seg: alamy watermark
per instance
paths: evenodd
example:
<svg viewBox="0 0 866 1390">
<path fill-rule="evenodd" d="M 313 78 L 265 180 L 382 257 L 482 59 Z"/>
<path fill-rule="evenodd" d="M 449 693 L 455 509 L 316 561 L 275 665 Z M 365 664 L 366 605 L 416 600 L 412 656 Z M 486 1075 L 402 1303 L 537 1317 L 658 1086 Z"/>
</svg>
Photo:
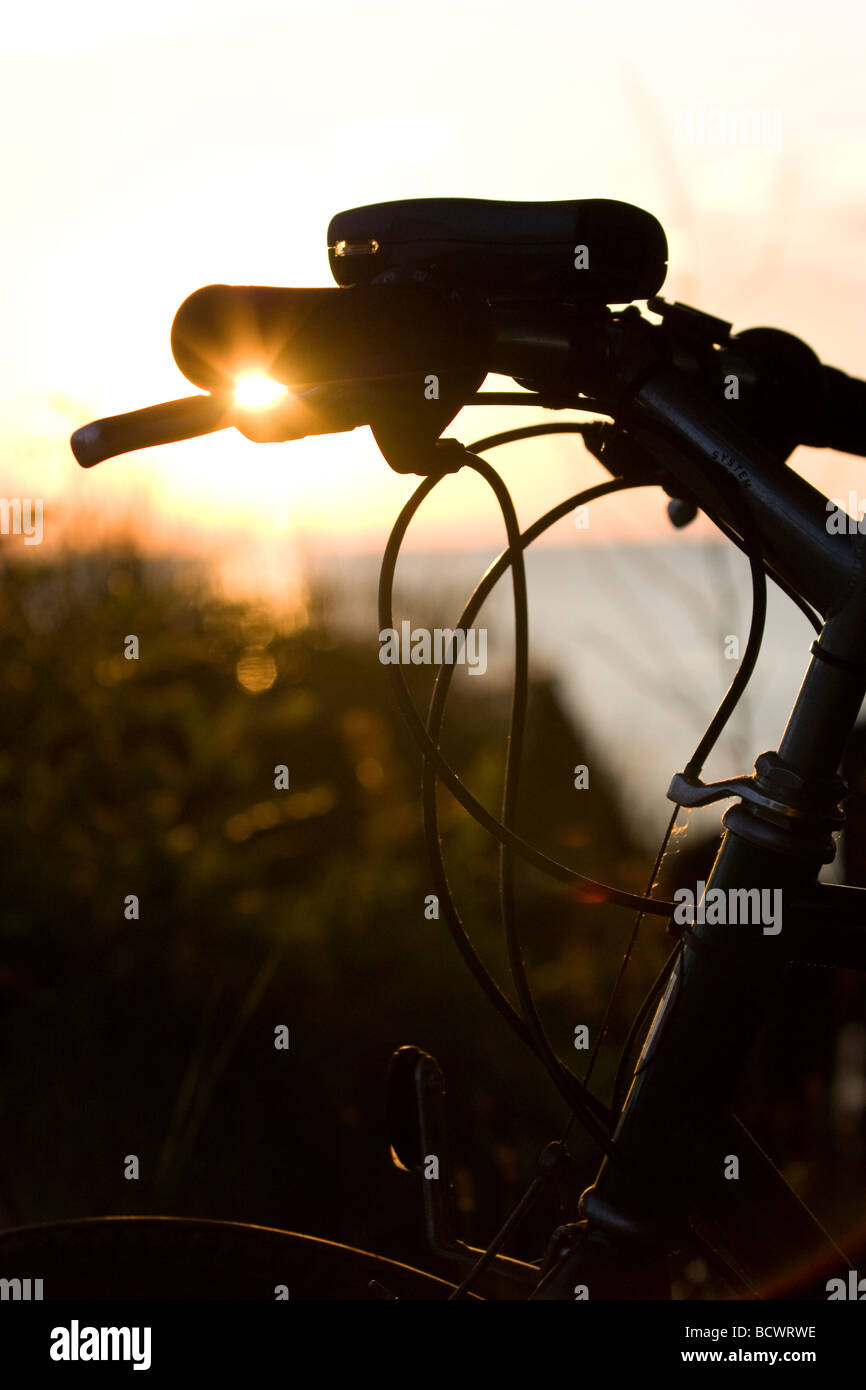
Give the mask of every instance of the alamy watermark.
<svg viewBox="0 0 866 1390">
<path fill-rule="evenodd" d="M 378 658 L 382 664 L 448 665 L 453 664 L 465 664 L 470 675 L 483 674 L 487 668 L 487 630 L 483 628 L 475 629 L 440 629 L 412 628 L 409 620 L 403 620 L 399 631 L 392 627 L 379 632 L 380 649 Z"/>
<path fill-rule="evenodd" d="M 866 504 L 853 490 L 848 493 L 847 511 L 839 498 L 828 498 L 826 502 L 827 517 L 825 525 L 828 534 L 866 534 L 866 515 L 863 515 Z"/>
<path fill-rule="evenodd" d="M 43 498 L 0 498 L 0 535 L 23 535 L 25 545 L 37 545 L 43 542 Z"/>
<path fill-rule="evenodd" d="M 43 1301 L 43 1278 L 0 1278 L 0 1301 Z"/>
<path fill-rule="evenodd" d="M 828 1301 L 850 1300 L 855 1301 L 866 1301 L 866 1278 L 860 1278 L 858 1272 L 852 1268 L 848 1270 L 847 1281 L 839 1277 L 829 1279 L 825 1285 Z"/>
<path fill-rule="evenodd" d="M 152 1331 L 150 1327 L 112 1327 L 80 1326 L 78 1319 L 72 1319 L 69 1326 L 56 1326 L 51 1333 L 50 1358 L 55 1361 L 132 1361 L 133 1371 L 148 1370 L 151 1365 L 151 1343 Z"/>
<path fill-rule="evenodd" d="M 693 925 L 705 923 L 709 925 L 762 925 L 764 935 L 778 935 L 782 928 L 782 889 L 754 888 L 750 889 L 734 888 L 728 889 L 712 888 L 705 892 L 706 883 L 699 879 L 694 892 L 689 888 L 676 889 L 672 900 L 677 904 L 672 918 L 679 925 Z"/>
<path fill-rule="evenodd" d="M 777 153 L 781 150 L 782 128 L 782 112 L 777 108 L 745 107 L 708 108 L 701 100 L 691 108 L 680 108 L 674 115 L 674 137 L 677 144 L 719 147 L 740 147 L 747 146 L 760 149 L 766 153 Z"/>
</svg>

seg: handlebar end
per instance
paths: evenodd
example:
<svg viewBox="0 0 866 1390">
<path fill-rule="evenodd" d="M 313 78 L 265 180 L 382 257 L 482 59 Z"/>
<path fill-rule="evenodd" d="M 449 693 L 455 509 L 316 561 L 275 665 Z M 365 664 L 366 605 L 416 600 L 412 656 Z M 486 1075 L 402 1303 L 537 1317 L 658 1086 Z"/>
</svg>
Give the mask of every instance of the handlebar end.
<svg viewBox="0 0 866 1390">
<path fill-rule="evenodd" d="M 101 447 L 100 431 L 98 422 L 93 422 L 76 429 L 70 437 L 70 445 L 72 453 L 79 465 L 83 468 L 91 468 L 111 455 Z"/>
<path fill-rule="evenodd" d="M 135 411 L 92 421 L 76 430 L 70 440 L 72 453 L 81 467 L 89 468 L 106 459 L 120 454 L 183 440 L 225 428 L 232 424 L 231 400 L 228 396 L 200 395 L 162 403 Z"/>
</svg>

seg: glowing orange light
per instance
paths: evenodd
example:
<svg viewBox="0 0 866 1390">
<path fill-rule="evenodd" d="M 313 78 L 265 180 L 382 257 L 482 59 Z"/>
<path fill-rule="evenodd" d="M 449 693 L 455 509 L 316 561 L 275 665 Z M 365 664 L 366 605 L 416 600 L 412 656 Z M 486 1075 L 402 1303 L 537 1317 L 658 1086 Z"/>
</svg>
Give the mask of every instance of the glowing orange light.
<svg viewBox="0 0 866 1390">
<path fill-rule="evenodd" d="M 263 373 L 256 372 L 242 374 L 237 380 L 235 387 L 235 399 L 238 405 L 246 409 L 267 409 L 288 394 L 287 388 Z"/>
</svg>

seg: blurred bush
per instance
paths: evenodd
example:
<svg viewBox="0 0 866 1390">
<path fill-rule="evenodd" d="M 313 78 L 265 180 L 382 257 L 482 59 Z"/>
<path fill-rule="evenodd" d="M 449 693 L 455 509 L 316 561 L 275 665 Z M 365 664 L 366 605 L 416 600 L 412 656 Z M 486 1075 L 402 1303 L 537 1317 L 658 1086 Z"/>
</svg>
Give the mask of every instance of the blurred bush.
<svg viewBox="0 0 866 1390">
<path fill-rule="evenodd" d="M 565 1109 L 546 1076 L 479 992 L 446 932 L 423 911 L 430 885 L 420 814 L 420 757 L 398 714 L 375 640 L 347 635 L 324 600 L 312 601 L 305 626 L 283 627 L 272 614 L 216 597 L 196 570 L 121 548 L 3 561 L 0 583 L 0 836 L 3 849 L 3 911 L 0 932 L 0 1224 L 7 1226 L 85 1215 L 156 1212 L 246 1221 L 310 1232 L 435 1268 L 423 1245 L 419 1193 L 390 1163 L 384 1115 L 384 1076 L 391 1051 L 409 1041 L 438 1056 L 448 1083 L 455 1179 L 464 1239 L 480 1244 L 493 1233 L 531 1179 L 540 1148 L 564 1129 Z M 532 685 L 518 828 L 544 851 L 599 879 L 643 892 L 650 865 L 625 828 L 616 790 L 545 679 Z M 633 926 L 632 913 L 578 903 L 573 893 L 523 866 L 518 871 L 519 915 L 530 983 L 559 1056 L 582 1076 L 588 1056 L 572 1047 L 575 1025 L 588 1024 L 593 1044 Z M 449 878 L 474 943 L 511 998 L 497 907 L 497 848 L 445 793 L 439 801 Z M 501 790 L 509 691 L 459 676 L 443 734 L 443 750 L 475 794 L 495 811 Z M 593 1088 L 608 1100 L 620 1044 L 670 944 L 663 931 L 645 922 L 593 1076 Z M 772 1120 L 764 1094 L 778 1094 L 791 1021 L 783 1016 L 752 1089 L 752 1113 L 769 1115 L 770 1152 L 786 1164 L 804 1142 L 794 1121 L 811 1113 L 796 1083 L 787 1088 L 789 1119 Z M 518 1257 L 537 1258 L 559 1216 L 574 1217 L 551 1198 L 538 1207 L 510 1249 Z M 832 1171 L 842 1188 L 864 1149 L 848 1135 L 842 1170 L 832 1164 L 835 1139 L 807 1151 L 809 1189 Z M 825 1053 L 818 1108 L 829 1124 L 837 1012 L 819 1016 Z M 598 1157 L 575 1126 L 573 1198 L 593 1177 Z M 419 708 L 426 708 L 431 672 L 406 667 Z M 688 882 L 709 866 L 705 847 L 678 865 Z M 572 768 L 590 764 L 591 790 L 574 790 Z M 125 1180 L 124 1162 L 138 1155 L 141 1179 Z M 273 1047 L 278 1025 L 290 1029 L 289 1051 Z M 289 768 L 289 789 L 275 789 L 276 766 Z M 139 639 L 139 660 L 123 656 L 129 636 Z M 138 919 L 124 915 L 130 894 L 140 901 Z"/>
<path fill-rule="evenodd" d="M 392 1049 L 411 1041 L 438 1055 L 449 1082 L 460 1205 L 468 1239 L 484 1239 L 531 1177 L 535 1156 L 564 1123 L 563 1107 L 542 1073 L 477 990 L 441 922 L 423 915 L 429 881 L 419 809 L 420 759 L 396 711 L 375 640 L 349 639 L 320 602 L 306 627 L 284 631 L 269 614 L 216 598 L 194 572 L 123 548 L 5 563 L 0 590 L 0 821 L 4 865 L 0 1201 L 4 1225 L 99 1213 L 168 1212 L 289 1226 L 423 1261 L 417 1193 L 390 1165 L 383 1113 L 385 1067 Z M 592 760 L 592 793 L 574 791 L 570 769 L 587 756 L 548 683 L 533 686 L 522 797 L 522 826 L 544 850 L 585 864 L 588 873 L 638 886 L 647 866 L 631 844 L 597 759 Z M 567 1060 L 576 1023 L 597 1024 L 630 926 L 627 913 L 576 905 L 569 891 L 521 870 L 520 902 L 528 967 L 551 1035 Z M 507 976 L 497 917 L 496 849 L 453 801 L 441 799 L 449 872 L 473 940 L 502 981 Z M 443 746 L 469 785 L 493 809 L 498 805 L 509 692 L 459 678 Z M 613 1031 L 620 1034 L 653 970 L 632 977 Z M 523 1239 L 533 1255 L 556 1216 L 549 1209 Z M 140 1181 L 122 1176 L 129 1153 L 140 1157 Z M 273 1048 L 278 1024 L 291 1029 L 288 1053 Z M 595 1158 L 577 1138 L 575 1149 L 589 1179 Z M 420 702 L 430 673 L 408 668 Z M 275 790 L 274 768 L 289 767 L 289 790 Z M 123 656 L 128 636 L 139 638 L 139 660 Z M 139 919 L 124 916 L 129 894 L 139 898 Z M 611 1062 L 605 1059 L 597 1078 L 609 1086 Z"/>
</svg>

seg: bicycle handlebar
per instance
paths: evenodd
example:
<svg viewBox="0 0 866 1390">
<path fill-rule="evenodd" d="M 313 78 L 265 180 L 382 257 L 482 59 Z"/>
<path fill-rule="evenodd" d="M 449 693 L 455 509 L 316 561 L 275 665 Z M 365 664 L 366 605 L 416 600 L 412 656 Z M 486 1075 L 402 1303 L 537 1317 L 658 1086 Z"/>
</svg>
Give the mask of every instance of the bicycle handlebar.
<svg viewBox="0 0 866 1390">
<path fill-rule="evenodd" d="M 588 395 L 627 430 L 642 430 L 651 416 L 667 435 L 667 460 L 660 469 L 704 506 L 703 477 L 726 471 L 739 486 L 771 551 L 784 544 L 784 561 L 799 591 L 826 612 L 843 594 L 860 562 L 852 544 L 827 545 L 825 499 L 782 465 L 797 443 L 866 455 L 866 384 L 822 363 L 805 343 L 775 329 L 755 329 L 731 336 L 730 325 L 690 308 L 650 298 L 648 307 L 663 316 L 660 325 L 643 317 L 635 305 L 612 311 L 608 301 L 625 290 L 650 294 L 665 275 L 666 242 L 660 225 L 642 210 L 603 200 L 537 205 L 434 199 L 385 204 L 340 214 L 329 227 L 329 253 L 338 288 L 210 285 L 188 296 L 175 316 L 170 339 L 175 360 L 188 379 L 211 394 L 92 422 L 72 435 L 73 453 L 84 467 L 119 453 L 235 426 L 251 440 L 276 441 L 370 425 L 384 454 L 398 471 L 412 470 L 416 437 L 436 439 L 491 371 L 531 388 L 525 402 L 572 409 Z M 256 412 L 240 408 L 233 397 L 237 374 L 258 370 L 289 388 L 279 404 Z M 729 406 L 722 387 L 732 373 L 743 382 L 743 399 Z M 588 265 L 571 253 L 589 248 Z"/>
<path fill-rule="evenodd" d="M 94 421 L 72 435 L 74 457 L 86 468 L 117 453 L 184 439 L 236 424 L 256 439 L 285 439 L 372 423 L 377 404 L 387 404 L 401 388 L 423 401 L 425 385 L 435 378 L 435 395 L 465 388 L 471 376 L 479 383 L 490 370 L 542 390 L 578 393 L 582 376 L 600 398 L 613 383 L 614 362 L 609 338 L 617 322 L 603 306 L 585 306 L 529 297 L 491 300 L 419 284 L 385 284 L 315 289 L 214 285 L 197 290 L 179 307 L 170 341 L 176 362 L 190 381 L 211 393 Z M 770 378 L 797 431 L 794 442 L 866 456 L 866 383 L 821 363 L 805 344 L 773 330 L 751 330 L 729 343 L 739 353 L 754 353 L 754 379 Z M 258 414 L 258 430 L 251 415 L 233 408 L 232 391 L 239 372 L 259 370 L 292 389 L 293 398 L 317 392 L 318 413 L 281 409 Z M 796 343 L 801 352 L 775 372 L 762 336 Z M 327 386 L 343 407 L 330 413 L 324 408 Z M 715 371 L 724 370 L 725 353 L 714 355 Z M 649 337 L 664 330 L 641 319 Z"/>
<path fill-rule="evenodd" d="M 483 367 L 489 355 L 490 309 L 482 298 L 438 292 L 425 285 L 390 285 L 300 289 L 257 286 L 210 285 L 195 292 L 179 307 L 172 326 L 171 345 L 177 366 L 191 382 L 208 390 L 227 389 L 241 371 L 262 371 L 288 387 L 302 387 L 403 377 L 419 372 L 440 376 Z"/>
<path fill-rule="evenodd" d="M 73 455 L 81 466 L 87 468 L 118 454 L 192 438 L 227 427 L 231 422 L 227 417 L 232 403 L 228 397 L 215 395 L 188 397 L 93 421 L 75 431 L 70 440 Z"/>
</svg>

